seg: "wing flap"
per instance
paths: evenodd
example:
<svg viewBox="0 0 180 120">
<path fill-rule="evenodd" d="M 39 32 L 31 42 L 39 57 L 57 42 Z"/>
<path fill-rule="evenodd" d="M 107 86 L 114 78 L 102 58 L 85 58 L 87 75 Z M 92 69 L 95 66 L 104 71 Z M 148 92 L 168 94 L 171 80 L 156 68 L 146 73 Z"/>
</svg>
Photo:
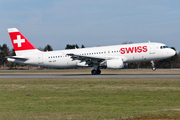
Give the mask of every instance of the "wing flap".
<svg viewBox="0 0 180 120">
<path fill-rule="evenodd" d="M 74 60 L 74 58 L 79 60 L 83 60 L 84 58 L 85 62 L 88 58 L 88 60 L 91 59 L 103 60 L 107 59 L 105 57 L 101 57 L 97 56 L 99 57 L 94 56 L 90 56 L 84 55 L 72 54 L 73 53 L 69 54 L 66 54 L 72 57 L 70 58 L 73 58 Z"/>
</svg>

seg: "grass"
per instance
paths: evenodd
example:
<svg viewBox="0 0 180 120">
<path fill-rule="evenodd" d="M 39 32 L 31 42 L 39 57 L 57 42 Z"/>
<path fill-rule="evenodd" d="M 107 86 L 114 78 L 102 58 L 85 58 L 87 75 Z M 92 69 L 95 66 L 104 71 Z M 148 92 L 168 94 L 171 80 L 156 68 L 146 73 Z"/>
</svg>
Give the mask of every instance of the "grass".
<svg viewBox="0 0 180 120">
<path fill-rule="evenodd" d="M 16 119 L 20 120 L 29 119 L 35 119 L 42 120 L 46 119 L 50 120 L 59 119 L 110 119 L 108 120 L 117 119 L 136 119 L 159 118 L 175 118 L 180 119 L 180 79 L 0 79 L 0 119 L 11 119 Z"/>
</svg>

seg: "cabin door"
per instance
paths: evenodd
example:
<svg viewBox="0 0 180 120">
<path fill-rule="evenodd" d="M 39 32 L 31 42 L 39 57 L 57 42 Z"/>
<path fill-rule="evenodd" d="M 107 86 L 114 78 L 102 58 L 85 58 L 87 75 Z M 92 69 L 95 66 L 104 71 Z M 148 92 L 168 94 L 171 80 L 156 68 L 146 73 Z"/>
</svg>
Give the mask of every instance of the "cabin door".
<svg viewBox="0 0 180 120">
<path fill-rule="evenodd" d="M 150 42 L 149 47 L 149 54 L 155 54 L 155 49 L 154 44 L 151 44 Z"/>
</svg>

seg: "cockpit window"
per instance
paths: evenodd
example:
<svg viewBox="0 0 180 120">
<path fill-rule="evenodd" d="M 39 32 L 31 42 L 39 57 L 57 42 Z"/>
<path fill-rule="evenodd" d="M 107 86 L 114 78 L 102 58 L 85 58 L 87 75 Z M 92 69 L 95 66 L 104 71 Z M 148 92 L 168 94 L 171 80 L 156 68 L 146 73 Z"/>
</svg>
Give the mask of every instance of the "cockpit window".
<svg viewBox="0 0 180 120">
<path fill-rule="evenodd" d="M 170 48 L 168 46 L 162 46 L 160 47 L 161 49 Z"/>
</svg>

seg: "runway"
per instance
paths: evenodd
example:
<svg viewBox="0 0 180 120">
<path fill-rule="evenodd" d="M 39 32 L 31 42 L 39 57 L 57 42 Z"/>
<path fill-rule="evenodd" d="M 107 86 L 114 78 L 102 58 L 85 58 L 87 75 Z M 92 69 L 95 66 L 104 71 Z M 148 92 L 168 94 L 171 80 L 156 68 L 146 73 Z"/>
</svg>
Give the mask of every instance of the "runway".
<svg viewBox="0 0 180 120">
<path fill-rule="evenodd" d="M 12 78 L 10 79 L 25 78 L 29 79 L 38 78 L 97 78 L 95 79 L 100 78 L 180 78 L 180 74 L 103 74 L 99 75 L 83 74 L 0 74 L 0 78 Z"/>
</svg>

